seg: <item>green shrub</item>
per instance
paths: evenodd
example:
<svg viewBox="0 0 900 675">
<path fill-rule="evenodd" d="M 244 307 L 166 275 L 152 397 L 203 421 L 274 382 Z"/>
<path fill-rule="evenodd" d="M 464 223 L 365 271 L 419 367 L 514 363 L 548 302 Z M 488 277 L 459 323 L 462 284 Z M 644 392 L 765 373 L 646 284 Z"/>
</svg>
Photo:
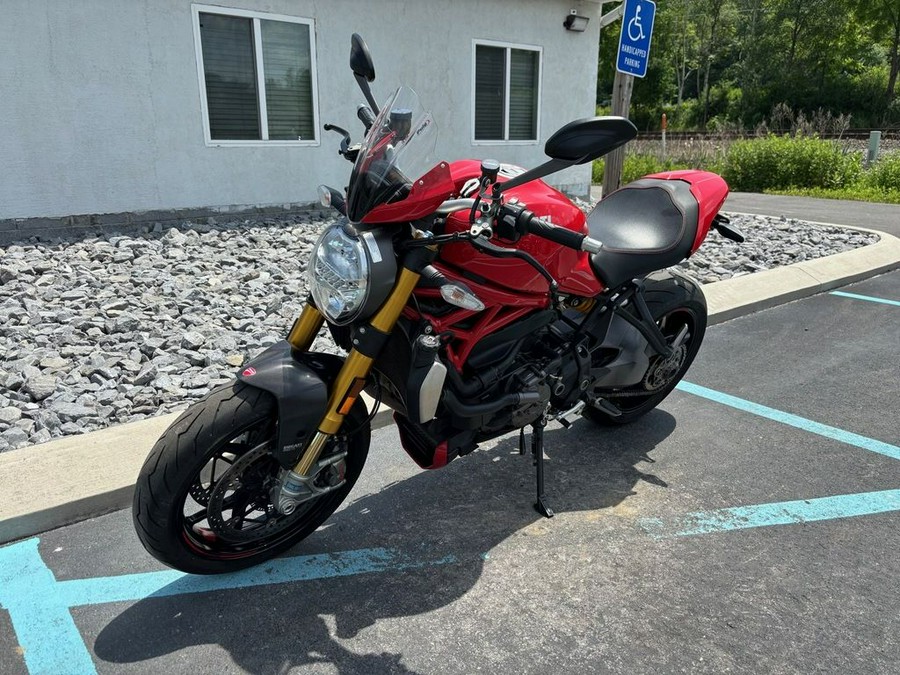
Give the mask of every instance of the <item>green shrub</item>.
<svg viewBox="0 0 900 675">
<path fill-rule="evenodd" d="M 896 151 L 884 155 L 871 167 L 864 173 L 861 183 L 865 186 L 885 191 L 900 191 L 900 151 Z"/>
<path fill-rule="evenodd" d="M 601 184 L 603 179 L 603 175 L 605 163 L 603 159 L 593 160 L 592 167 L 592 184 Z"/>
<path fill-rule="evenodd" d="M 682 169 L 693 168 L 686 164 L 676 162 L 670 159 L 663 160 L 651 155 L 632 155 L 626 157 L 624 162 L 622 184 L 634 181 L 646 175 L 651 174 Z"/>
<path fill-rule="evenodd" d="M 763 139 L 744 140 L 733 143 L 729 149 L 725 160 L 724 175 L 732 190 L 759 192 L 776 189 L 807 188 L 840 189 L 852 185 L 859 179 L 861 170 L 861 157 L 857 154 L 845 154 L 838 145 L 832 142 L 808 137 L 769 136 Z"/>
<path fill-rule="evenodd" d="M 628 183 L 650 174 L 681 169 L 693 168 L 688 164 L 671 160 L 662 160 L 652 155 L 626 155 L 623 167 L 622 185 Z M 593 161 L 592 172 L 592 183 L 597 184 L 602 184 L 605 163 L 602 159 Z"/>
</svg>

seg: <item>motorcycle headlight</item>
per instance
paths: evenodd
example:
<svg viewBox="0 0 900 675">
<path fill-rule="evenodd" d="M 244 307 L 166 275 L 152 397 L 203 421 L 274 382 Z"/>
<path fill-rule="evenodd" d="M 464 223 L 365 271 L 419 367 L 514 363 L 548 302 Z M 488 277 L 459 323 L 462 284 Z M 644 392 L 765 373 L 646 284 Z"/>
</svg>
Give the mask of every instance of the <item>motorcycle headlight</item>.
<svg viewBox="0 0 900 675">
<path fill-rule="evenodd" d="M 368 232 L 358 235 L 343 221 L 326 228 L 314 246 L 308 270 L 310 291 L 316 306 L 329 322 L 338 325 L 345 325 L 374 311 L 382 303 L 393 284 L 396 273 L 396 262 L 391 246 L 390 238 Z"/>
</svg>

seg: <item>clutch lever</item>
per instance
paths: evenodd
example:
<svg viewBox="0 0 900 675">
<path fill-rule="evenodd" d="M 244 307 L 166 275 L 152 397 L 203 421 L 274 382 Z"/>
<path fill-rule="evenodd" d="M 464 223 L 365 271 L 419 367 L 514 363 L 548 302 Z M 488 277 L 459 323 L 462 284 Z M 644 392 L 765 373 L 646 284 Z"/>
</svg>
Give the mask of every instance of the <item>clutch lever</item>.
<svg viewBox="0 0 900 675">
<path fill-rule="evenodd" d="M 361 146 L 358 144 L 351 146 L 351 136 L 346 130 L 338 126 L 332 124 L 326 123 L 323 127 L 325 131 L 335 131 L 343 136 L 338 153 L 350 161 L 355 162 Z"/>
</svg>

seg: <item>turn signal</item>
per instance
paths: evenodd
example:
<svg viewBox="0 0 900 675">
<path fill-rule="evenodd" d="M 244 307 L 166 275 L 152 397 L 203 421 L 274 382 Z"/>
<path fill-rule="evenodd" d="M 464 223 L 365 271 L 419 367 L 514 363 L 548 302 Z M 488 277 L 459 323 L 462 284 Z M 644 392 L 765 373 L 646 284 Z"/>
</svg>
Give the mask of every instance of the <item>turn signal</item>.
<svg viewBox="0 0 900 675">
<path fill-rule="evenodd" d="M 444 300 L 453 305 L 465 309 L 475 311 L 481 311 L 485 309 L 485 306 L 481 300 L 470 291 L 456 284 L 445 284 L 439 289 Z"/>
<path fill-rule="evenodd" d="M 331 189 L 327 186 L 323 185 L 319 185 L 317 189 L 319 196 L 319 201 L 322 206 L 327 208 L 332 206 Z"/>
</svg>

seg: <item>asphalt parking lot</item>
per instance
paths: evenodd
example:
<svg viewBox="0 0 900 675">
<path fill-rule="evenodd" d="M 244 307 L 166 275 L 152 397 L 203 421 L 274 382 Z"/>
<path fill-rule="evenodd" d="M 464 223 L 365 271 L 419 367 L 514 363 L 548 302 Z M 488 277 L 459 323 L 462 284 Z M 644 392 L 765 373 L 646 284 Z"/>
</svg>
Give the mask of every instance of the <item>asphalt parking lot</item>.
<svg viewBox="0 0 900 675">
<path fill-rule="evenodd" d="M 162 568 L 141 549 L 124 511 L 56 530 L 0 549 L 0 673 L 324 673 L 773 672 L 886 673 L 900 670 L 900 527 L 900 271 L 823 294 L 712 327 L 684 386 L 644 420 L 624 429 L 597 429 L 584 419 L 568 431 L 552 425 L 546 434 L 548 498 L 558 517 L 546 521 L 533 512 L 533 469 L 510 436 L 434 473 L 421 472 L 406 458 L 391 428 L 375 432 L 370 459 L 350 502 L 325 527 L 277 561 L 234 576 L 190 578 Z"/>
</svg>

